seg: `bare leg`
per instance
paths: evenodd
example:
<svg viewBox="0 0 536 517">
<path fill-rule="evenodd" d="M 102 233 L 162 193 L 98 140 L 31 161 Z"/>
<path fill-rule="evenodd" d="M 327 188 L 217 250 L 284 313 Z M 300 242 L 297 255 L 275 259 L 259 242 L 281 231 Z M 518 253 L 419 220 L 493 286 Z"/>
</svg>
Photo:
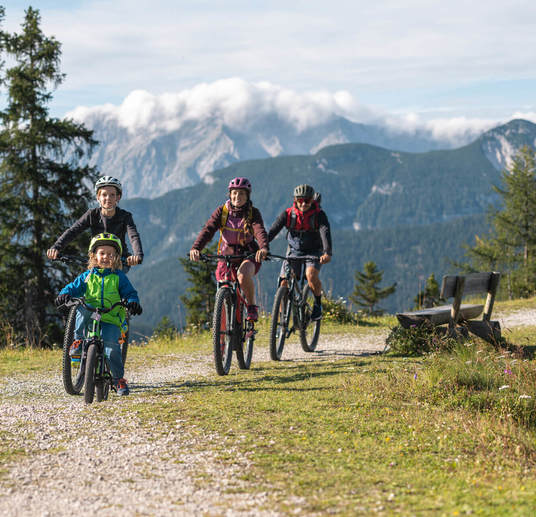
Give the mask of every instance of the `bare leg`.
<svg viewBox="0 0 536 517">
<path fill-rule="evenodd" d="M 255 305 L 255 296 L 254 283 L 253 279 L 255 271 L 255 267 L 254 263 L 248 260 L 243 262 L 239 268 L 237 272 L 237 277 L 240 285 L 244 293 L 248 305 Z"/>
<path fill-rule="evenodd" d="M 322 289 L 322 285 L 321 281 L 319 277 L 319 271 L 313 267 L 306 267 L 306 278 L 311 289 L 313 293 L 317 297 L 321 295 Z"/>
</svg>

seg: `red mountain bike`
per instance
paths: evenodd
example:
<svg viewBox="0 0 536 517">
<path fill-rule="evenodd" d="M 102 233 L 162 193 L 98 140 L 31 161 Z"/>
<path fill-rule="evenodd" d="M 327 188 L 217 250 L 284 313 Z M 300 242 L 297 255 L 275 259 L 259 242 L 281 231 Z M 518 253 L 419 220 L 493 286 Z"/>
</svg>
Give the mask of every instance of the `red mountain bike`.
<svg viewBox="0 0 536 517">
<path fill-rule="evenodd" d="M 256 332 L 254 322 L 246 320 L 247 312 L 247 304 L 244 294 L 241 289 L 237 277 L 237 265 L 233 261 L 255 257 L 252 255 L 213 255 L 201 254 L 200 259 L 206 262 L 212 262 L 225 261 L 227 266 L 225 279 L 218 282 L 218 289 L 216 293 L 212 327 L 214 359 L 216 370 L 219 375 L 225 375 L 229 373 L 232 359 L 232 353 L 234 349 L 240 369 L 250 369 Z"/>
</svg>

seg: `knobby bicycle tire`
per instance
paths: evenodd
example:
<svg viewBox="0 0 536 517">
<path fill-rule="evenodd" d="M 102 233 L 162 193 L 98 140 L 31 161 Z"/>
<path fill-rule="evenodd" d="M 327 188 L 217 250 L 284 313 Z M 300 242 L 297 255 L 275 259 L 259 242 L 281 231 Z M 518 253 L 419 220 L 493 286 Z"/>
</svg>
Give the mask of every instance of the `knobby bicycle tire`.
<svg viewBox="0 0 536 517">
<path fill-rule="evenodd" d="M 320 334 L 321 320 L 312 321 L 311 318 L 312 308 L 314 301 L 312 297 L 312 293 L 308 284 L 306 284 L 303 289 L 302 296 L 303 294 L 302 300 L 304 301 L 303 310 L 301 314 L 300 331 L 300 340 L 302 348 L 305 352 L 313 352 L 317 346 Z"/>
<path fill-rule="evenodd" d="M 88 348 L 87 353 L 86 366 L 84 388 L 84 399 L 86 404 L 91 404 L 93 401 L 95 393 L 95 377 L 97 362 L 97 349 L 95 344 L 91 344 Z"/>
<path fill-rule="evenodd" d="M 233 303 L 231 293 L 228 288 L 223 288 L 217 291 L 214 309 L 212 330 L 213 338 L 213 346 L 215 367 L 218 374 L 223 375 L 228 374 L 231 365 L 233 346 L 233 333 L 234 323 L 232 320 L 232 307 Z"/>
<path fill-rule="evenodd" d="M 254 340 L 254 334 L 248 337 L 248 333 L 247 310 L 245 304 L 241 303 L 240 305 L 242 325 L 236 329 L 235 336 L 235 347 L 238 365 L 240 369 L 250 369 L 253 354 Z"/>
<path fill-rule="evenodd" d="M 288 327 L 290 318 L 290 314 L 289 291 L 287 286 L 280 286 L 276 293 L 272 310 L 272 314 L 270 330 L 270 353 L 271 359 L 276 361 L 280 360 L 283 352 Z"/>
<path fill-rule="evenodd" d="M 85 368 L 85 360 L 81 357 L 79 362 L 72 361 L 69 351 L 74 339 L 74 333 L 76 321 L 77 305 L 70 307 L 65 327 L 63 344 L 62 363 L 62 376 L 64 388 L 67 393 L 71 395 L 78 395 L 82 389 L 84 384 Z"/>
</svg>

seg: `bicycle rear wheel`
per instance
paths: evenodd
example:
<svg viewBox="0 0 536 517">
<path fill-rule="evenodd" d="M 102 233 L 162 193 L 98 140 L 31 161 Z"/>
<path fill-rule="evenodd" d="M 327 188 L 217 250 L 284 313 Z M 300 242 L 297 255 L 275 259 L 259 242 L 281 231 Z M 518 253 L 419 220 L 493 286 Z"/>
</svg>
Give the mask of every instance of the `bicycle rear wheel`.
<svg viewBox="0 0 536 517">
<path fill-rule="evenodd" d="M 301 311 L 300 340 L 302 348 L 305 352 L 313 352 L 317 346 L 320 333 L 321 320 L 312 321 L 311 318 L 312 309 L 314 304 L 314 296 L 307 283 L 303 289 L 302 295 L 303 295 L 304 304 Z"/>
<path fill-rule="evenodd" d="M 76 320 L 77 306 L 72 306 L 69 311 L 64 333 L 62 360 L 62 376 L 64 388 L 67 393 L 71 395 L 78 395 L 83 387 L 85 370 L 85 361 L 82 355 L 78 360 L 71 358 L 69 352 L 74 339 L 74 333 Z"/>
<path fill-rule="evenodd" d="M 271 359 L 277 361 L 281 359 L 286 337 L 290 316 L 290 308 L 288 288 L 287 286 L 280 286 L 276 293 L 272 310 L 272 316 L 270 330 L 270 353 Z"/>
<path fill-rule="evenodd" d="M 235 347 L 238 364 L 240 369 L 249 369 L 251 365 L 254 343 L 254 322 L 247 322 L 247 310 L 245 304 L 241 303 L 241 308 L 242 324 L 238 332 L 235 336 Z"/>
<path fill-rule="evenodd" d="M 219 375 L 224 375 L 228 374 L 231 365 L 233 345 L 233 332 L 232 309 L 233 304 L 231 293 L 228 288 L 222 288 L 217 291 L 215 303 L 212 328 L 214 357 L 216 370 Z"/>
<path fill-rule="evenodd" d="M 93 401 L 95 393 L 95 378 L 97 363 L 97 349 L 95 344 L 91 344 L 88 348 L 87 353 L 86 366 L 84 388 L 84 399 L 86 404 L 91 404 Z"/>
</svg>

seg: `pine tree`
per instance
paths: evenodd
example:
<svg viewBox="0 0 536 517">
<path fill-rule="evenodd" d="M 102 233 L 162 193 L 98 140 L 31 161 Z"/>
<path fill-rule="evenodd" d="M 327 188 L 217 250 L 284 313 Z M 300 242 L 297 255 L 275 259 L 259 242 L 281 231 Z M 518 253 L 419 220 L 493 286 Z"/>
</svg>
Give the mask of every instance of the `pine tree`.
<svg viewBox="0 0 536 517">
<path fill-rule="evenodd" d="M 388 287 L 380 288 L 379 285 L 382 281 L 383 277 L 383 271 L 379 271 L 376 265 L 372 260 L 364 264 L 364 272 L 356 271 L 354 276 L 355 282 L 354 290 L 352 294 L 349 298 L 354 303 L 368 315 L 381 315 L 384 311 L 379 308 L 375 308 L 379 301 L 394 293 L 396 289 L 396 283 Z"/>
<path fill-rule="evenodd" d="M 502 287 L 507 289 L 508 298 L 530 296 L 536 292 L 536 157 L 534 149 L 525 146 L 515 155 L 510 166 L 502 172 L 502 187 L 493 187 L 502 198 L 502 207 L 491 212 L 490 217 L 492 229 L 488 236 L 476 238 L 476 245 L 468 250 L 472 268 L 476 270 L 490 270 L 501 271 L 504 279 L 501 283 Z"/>
<path fill-rule="evenodd" d="M 192 285 L 186 289 L 187 293 L 179 298 L 184 305 L 187 312 L 186 320 L 187 326 L 191 326 L 195 328 L 201 329 L 211 324 L 214 307 L 214 303 L 217 286 L 214 276 L 214 265 L 206 262 L 193 262 L 186 258 L 179 258 L 188 276 L 188 280 Z M 207 253 L 211 254 L 216 252 L 216 244 L 207 248 Z"/>
<path fill-rule="evenodd" d="M 440 300 L 440 290 L 439 285 L 435 278 L 433 272 L 428 278 L 426 282 L 425 288 L 414 298 L 414 302 L 417 309 L 425 308 L 429 308 L 437 305 Z"/>
<path fill-rule="evenodd" d="M 26 11 L 20 34 L 1 32 L 2 55 L 14 65 L 7 69 L 3 79 L 6 95 L 0 117 L 2 123 L 0 133 L 0 310 L 3 323 L 9 323 L 18 335 L 30 346 L 44 344 L 58 337 L 57 316 L 52 303 L 55 295 L 66 280 L 66 269 L 46 262 L 44 253 L 61 232 L 86 210 L 91 191 L 85 186 L 95 181 L 95 171 L 87 165 L 79 164 L 96 143 L 92 138 L 92 132 L 71 120 L 53 118 L 49 114 L 48 106 L 54 90 L 63 82 L 64 76 L 60 71 L 61 44 L 54 38 L 45 36 L 40 30 L 40 12 L 30 7 Z"/>
</svg>

